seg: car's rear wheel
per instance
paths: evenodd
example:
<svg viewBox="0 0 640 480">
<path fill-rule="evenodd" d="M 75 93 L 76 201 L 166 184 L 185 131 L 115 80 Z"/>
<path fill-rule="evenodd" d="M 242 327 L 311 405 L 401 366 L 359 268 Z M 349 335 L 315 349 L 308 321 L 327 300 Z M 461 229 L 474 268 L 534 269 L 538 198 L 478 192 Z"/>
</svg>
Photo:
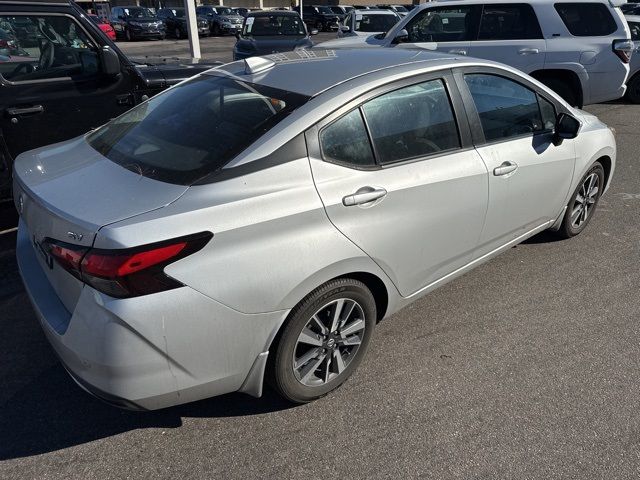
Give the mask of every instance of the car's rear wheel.
<svg viewBox="0 0 640 480">
<path fill-rule="evenodd" d="M 181 39 L 182 37 L 182 33 L 179 27 L 176 27 L 174 30 L 174 35 L 176 39 Z"/>
<path fill-rule="evenodd" d="M 596 209 L 600 197 L 604 188 L 604 171 L 603 167 L 599 162 L 595 162 L 588 172 L 584 175 L 569 202 L 567 208 L 562 224 L 557 234 L 563 238 L 570 238 L 577 235 L 583 231 L 591 219 Z"/>
<path fill-rule="evenodd" d="M 578 106 L 578 94 L 570 84 L 562 78 L 550 76 L 545 78 L 541 80 L 543 83 L 554 91 L 566 101 L 566 102 L 575 107 Z"/>
<path fill-rule="evenodd" d="M 626 97 L 629 102 L 636 104 L 640 104 L 640 73 L 634 76 L 627 84 L 627 90 Z"/>
<path fill-rule="evenodd" d="M 268 377 L 272 385 L 285 399 L 297 403 L 305 403 L 324 396 L 341 385 L 353 374 L 366 352 L 376 321 L 376 303 L 369 289 L 360 281 L 345 278 L 331 281 L 313 291 L 293 309 L 281 334 L 275 350 L 270 357 Z"/>
</svg>

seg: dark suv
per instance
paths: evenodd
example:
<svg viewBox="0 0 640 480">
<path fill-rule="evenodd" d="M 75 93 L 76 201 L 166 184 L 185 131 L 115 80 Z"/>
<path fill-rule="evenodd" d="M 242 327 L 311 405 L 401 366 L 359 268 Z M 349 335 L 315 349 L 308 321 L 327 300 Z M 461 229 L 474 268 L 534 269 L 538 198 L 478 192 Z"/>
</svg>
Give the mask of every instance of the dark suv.
<svg viewBox="0 0 640 480">
<path fill-rule="evenodd" d="M 235 10 L 228 7 L 213 6 L 207 5 L 197 7 L 196 10 L 197 15 L 207 18 L 209 22 L 210 31 L 212 35 L 222 35 L 226 33 L 233 34 L 241 30 L 244 19 L 241 15 L 237 14 Z"/>
<path fill-rule="evenodd" d="M 177 39 L 188 37 L 188 30 L 186 14 L 184 8 L 163 8 L 158 10 L 158 18 L 164 21 L 167 31 L 173 35 Z M 209 22 L 206 17 L 198 15 L 196 21 L 197 29 L 199 35 L 208 36 L 210 32 Z"/>
<path fill-rule="evenodd" d="M 149 38 L 164 39 L 166 34 L 164 23 L 159 19 L 147 8 L 135 6 L 112 7 L 110 21 L 116 33 L 116 38 L 124 38 L 129 41 L 144 38 Z"/>
<path fill-rule="evenodd" d="M 303 20 L 309 29 L 316 29 L 320 31 L 337 31 L 339 26 L 339 22 L 344 19 L 344 15 L 337 15 L 327 6 L 303 6 Z"/>
<path fill-rule="evenodd" d="M 149 97 L 176 83 L 212 67 L 212 63 L 200 62 L 197 66 L 175 61 L 171 64 L 159 59 L 156 65 L 147 61 L 140 63 L 133 61 L 123 54 L 72 0 L 0 0 L 0 23 L 8 28 L 14 25 L 37 29 L 37 46 L 22 46 L 19 38 L 11 36 L 11 49 L 4 49 L 0 59 L 0 174 L 0 197 L 7 198 L 10 191 L 12 159 L 22 152 L 77 136 L 101 125 Z M 33 37 L 26 37 L 30 43 Z"/>
</svg>

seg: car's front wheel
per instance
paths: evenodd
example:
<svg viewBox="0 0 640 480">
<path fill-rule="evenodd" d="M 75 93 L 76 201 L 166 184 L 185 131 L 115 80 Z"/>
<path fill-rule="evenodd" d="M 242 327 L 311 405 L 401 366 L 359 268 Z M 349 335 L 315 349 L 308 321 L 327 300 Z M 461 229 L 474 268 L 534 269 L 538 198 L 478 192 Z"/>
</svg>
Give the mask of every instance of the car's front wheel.
<svg viewBox="0 0 640 480">
<path fill-rule="evenodd" d="M 604 168 L 599 162 L 595 162 L 589 170 L 583 177 L 571 198 L 567 206 L 567 210 L 564 217 L 563 222 L 557 234 L 563 238 L 570 238 L 577 235 L 583 231 L 593 216 L 599 200 L 604 188 Z"/>
<path fill-rule="evenodd" d="M 337 388 L 351 376 L 365 355 L 376 321 L 376 303 L 370 290 L 360 281 L 345 278 L 331 281 L 313 291 L 292 310 L 275 349 L 270 356 L 268 377 L 272 385 L 285 399 L 297 403 L 305 403 L 323 396 Z"/>
<path fill-rule="evenodd" d="M 636 104 L 640 104 L 640 73 L 638 73 L 628 81 L 627 86 L 627 90 L 626 97 L 629 102 Z"/>
</svg>

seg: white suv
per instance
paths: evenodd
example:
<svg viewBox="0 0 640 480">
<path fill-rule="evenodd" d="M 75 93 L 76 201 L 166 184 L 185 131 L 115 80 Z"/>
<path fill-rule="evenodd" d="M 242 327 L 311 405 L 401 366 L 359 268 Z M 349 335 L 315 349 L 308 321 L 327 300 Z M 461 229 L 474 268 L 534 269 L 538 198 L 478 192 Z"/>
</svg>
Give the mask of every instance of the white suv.
<svg viewBox="0 0 640 480">
<path fill-rule="evenodd" d="M 630 40 L 629 28 L 618 6 L 625 0 L 532 0 L 508 2 L 504 0 L 467 0 L 429 2 L 414 9 L 385 34 L 336 40 L 320 44 L 327 48 L 375 46 L 406 48 L 424 48 L 457 55 L 466 55 L 498 61 L 519 68 L 553 89 L 572 105 L 579 106 L 617 99 L 624 95 L 633 45 Z"/>
</svg>

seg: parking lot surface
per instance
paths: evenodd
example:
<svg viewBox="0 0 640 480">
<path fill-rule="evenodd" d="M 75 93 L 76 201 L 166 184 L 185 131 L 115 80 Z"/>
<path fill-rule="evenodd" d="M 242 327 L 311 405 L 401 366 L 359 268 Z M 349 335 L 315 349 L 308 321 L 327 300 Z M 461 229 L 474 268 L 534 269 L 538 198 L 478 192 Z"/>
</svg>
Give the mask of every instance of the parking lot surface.
<svg viewBox="0 0 640 480">
<path fill-rule="evenodd" d="M 618 131 L 618 164 L 613 183 L 586 231 L 572 240 L 558 241 L 541 234 L 422 299 L 378 325 L 367 357 L 354 377 L 334 394 L 308 405 L 291 407 L 269 391 L 260 399 L 234 394 L 155 412 L 127 412 L 105 405 L 82 391 L 64 371 L 44 337 L 21 286 L 14 257 L 15 233 L 0 237 L 0 478 L 76 478 L 80 479 L 165 478 L 563 478 L 592 479 L 637 478 L 640 474 L 639 366 L 640 350 L 639 243 L 640 207 L 639 164 L 640 107 L 616 103 L 587 108 Z M 219 42 L 234 42 L 227 37 L 205 39 L 203 51 L 216 55 Z M 170 56 L 171 42 L 156 42 Z M 125 44 L 129 54 L 145 42 Z"/>
</svg>

